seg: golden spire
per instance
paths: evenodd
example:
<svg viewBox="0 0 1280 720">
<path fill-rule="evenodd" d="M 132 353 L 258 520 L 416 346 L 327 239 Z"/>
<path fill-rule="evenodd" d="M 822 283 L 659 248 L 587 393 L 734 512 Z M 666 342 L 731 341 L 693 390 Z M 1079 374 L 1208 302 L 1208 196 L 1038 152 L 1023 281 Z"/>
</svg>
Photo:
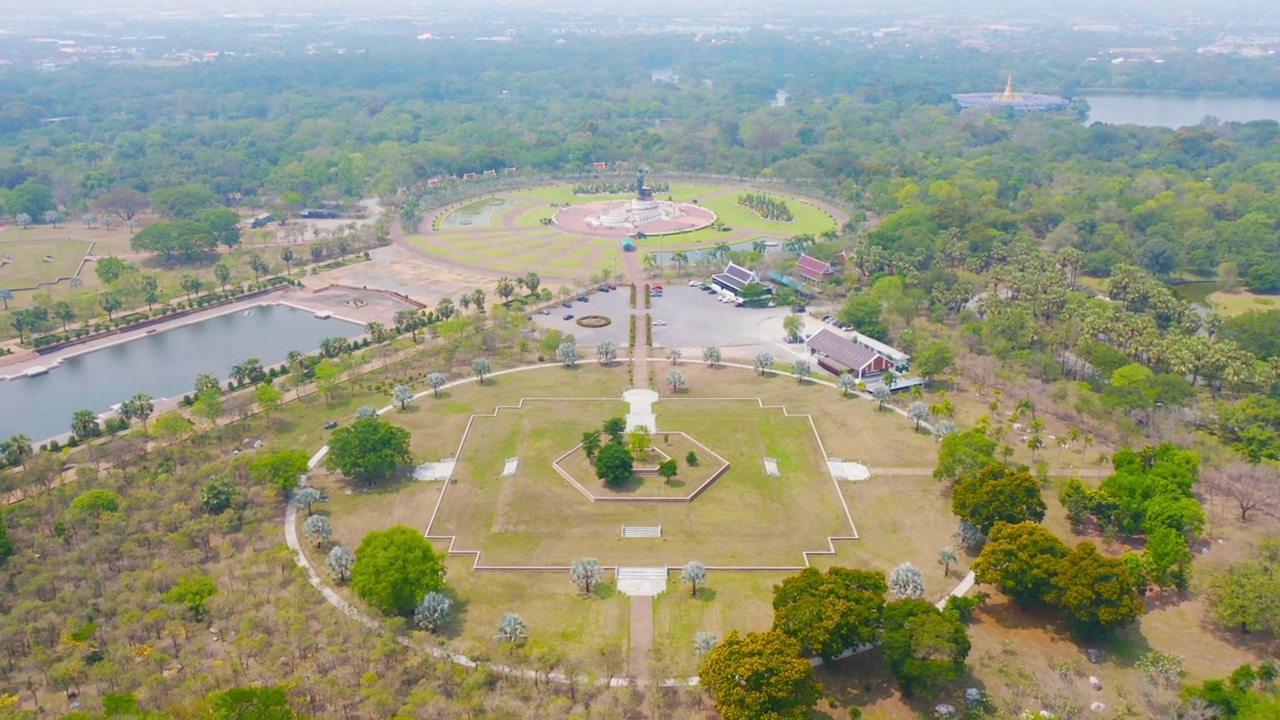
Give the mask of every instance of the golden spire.
<svg viewBox="0 0 1280 720">
<path fill-rule="evenodd" d="M 1012 74 L 1010 73 L 1005 91 L 998 98 L 999 101 L 1010 102 L 1021 100 L 1020 94 L 1015 93 L 1013 89 Z"/>
</svg>

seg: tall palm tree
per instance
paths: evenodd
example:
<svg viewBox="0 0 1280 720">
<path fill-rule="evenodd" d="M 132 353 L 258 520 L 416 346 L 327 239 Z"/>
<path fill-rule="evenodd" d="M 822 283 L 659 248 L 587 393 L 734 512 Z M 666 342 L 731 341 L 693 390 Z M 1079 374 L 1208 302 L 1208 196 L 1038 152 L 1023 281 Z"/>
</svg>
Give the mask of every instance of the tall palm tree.
<svg viewBox="0 0 1280 720">
<path fill-rule="evenodd" d="M 710 252 L 716 258 L 723 259 L 731 250 L 729 243 L 721 241 L 716 244 Z"/>
<path fill-rule="evenodd" d="M 682 271 L 684 266 L 689 263 L 689 257 L 686 251 L 681 250 L 673 253 L 671 257 L 672 261 L 677 265 L 677 270 L 678 272 Z"/>
<path fill-rule="evenodd" d="M 767 253 L 768 247 L 765 241 L 760 239 L 752 241 L 751 246 L 753 252 L 762 254 Z"/>
</svg>

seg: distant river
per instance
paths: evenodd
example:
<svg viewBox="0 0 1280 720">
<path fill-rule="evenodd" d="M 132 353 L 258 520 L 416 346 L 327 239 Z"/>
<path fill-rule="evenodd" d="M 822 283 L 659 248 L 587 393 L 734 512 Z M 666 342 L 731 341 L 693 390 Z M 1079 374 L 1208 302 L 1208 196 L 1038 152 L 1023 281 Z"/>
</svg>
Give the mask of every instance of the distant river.
<svg viewBox="0 0 1280 720">
<path fill-rule="evenodd" d="M 1280 97 L 1234 97 L 1199 95 L 1148 94 L 1118 94 L 1108 94 L 1076 96 L 1088 102 L 1091 109 L 1087 122 L 1101 122 L 1111 124 L 1131 124 L 1143 126 L 1178 128 L 1197 124 L 1207 116 L 1212 116 L 1224 121 L 1244 122 L 1267 119 L 1280 121 Z"/>
<path fill-rule="evenodd" d="M 290 350 L 309 352 L 318 348 L 321 339 L 332 336 L 355 337 L 364 332 L 360 325 L 336 319 L 322 320 L 305 311 L 282 305 L 264 305 L 242 310 L 70 358 L 46 374 L 37 377 L 0 381 L 0 440 L 22 432 L 38 442 L 70 431 L 71 414 L 80 409 L 90 409 L 99 414 L 137 393 L 147 393 L 155 398 L 176 397 L 192 392 L 196 376 L 204 372 L 226 380 L 232 365 L 254 356 L 268 366 L 281 362 Z"/>
</svg>

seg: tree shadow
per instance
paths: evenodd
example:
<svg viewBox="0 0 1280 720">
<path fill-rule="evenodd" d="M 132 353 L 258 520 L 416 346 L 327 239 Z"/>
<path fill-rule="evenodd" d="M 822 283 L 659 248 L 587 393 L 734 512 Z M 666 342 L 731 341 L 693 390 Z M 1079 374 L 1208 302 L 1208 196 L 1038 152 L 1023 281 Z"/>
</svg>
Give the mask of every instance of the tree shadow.
<svg viewBox="0 0 1280 720">
<path fill-rule="evenodd" d="M 717 597 L 717 591 L 713 588 L 705 586 L 699 586 L 696 596 L 692 597 L 699 602 L 707 603 L 714 602 Z"/>
</svg>

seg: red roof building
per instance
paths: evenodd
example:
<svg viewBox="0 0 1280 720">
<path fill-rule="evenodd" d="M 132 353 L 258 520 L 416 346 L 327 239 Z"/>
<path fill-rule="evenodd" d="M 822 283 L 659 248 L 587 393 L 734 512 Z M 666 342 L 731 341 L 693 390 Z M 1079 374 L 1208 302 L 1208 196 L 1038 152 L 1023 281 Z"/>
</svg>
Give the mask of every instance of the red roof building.
<svg viewBox="0 0 1280 720">
<path fill-rule="evenodd" d="M 826 262 L 805 254 L 801 254 L 796 263 L 796 271 L 803 277 L 809 280 L 817 282 L 822 282 L 835 275 L 835 270 L 830 263 Z"/>
<path fill-rule="evenodd" d="M 816 356 L 817 364 L 824 369 L 836 375 L 848 372 L 858 379 L 874 375 L 878 375 L 894 367 L 893 361 L 873 349 L 863 346 L 824 327 L 809 338 L 806 343 L 811 353 Z"/>
</svg>

